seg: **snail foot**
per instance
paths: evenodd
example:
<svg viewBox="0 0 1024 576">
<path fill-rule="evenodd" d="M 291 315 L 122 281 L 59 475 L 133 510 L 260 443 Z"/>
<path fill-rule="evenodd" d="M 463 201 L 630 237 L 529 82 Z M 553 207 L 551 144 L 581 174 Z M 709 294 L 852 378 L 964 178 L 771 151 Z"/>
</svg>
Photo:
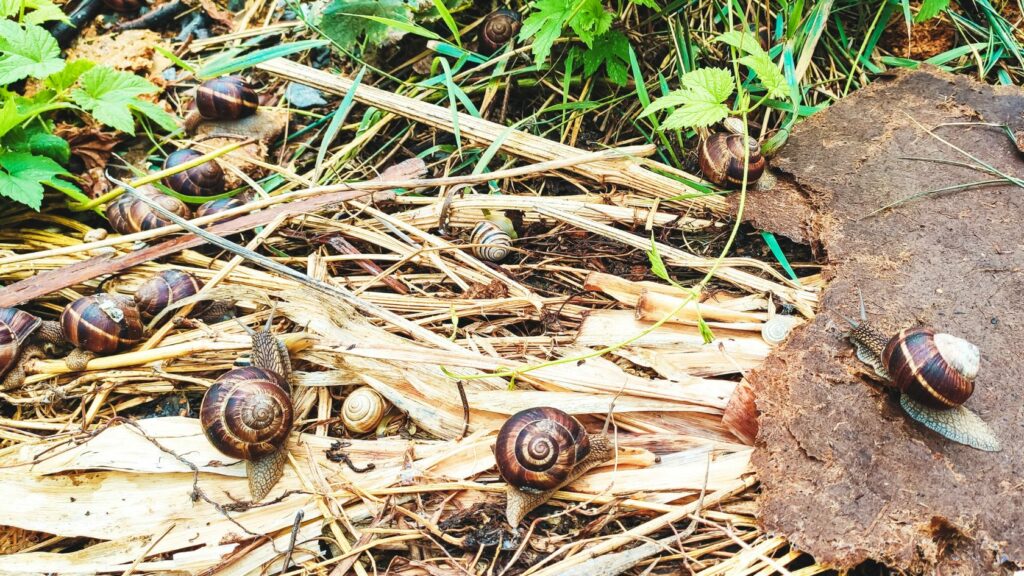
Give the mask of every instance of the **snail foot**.
<svg viewBox="0 0 1024 576">
<path fill-rule="evenodd" d="M 253 502 L 257 502 L 265 497 L 282 476 L 285 462 L 287 458 L 287 450 L 282 447 L 263 457 L 246 461 L 247 473 L 250 492 Z"/>
<path fill-rule="evenodd" d="M 980 450 L 992 452 L 1001 450 L 1000 442 L 988 424 L 972 411 L 962 405 L 949 409 L 942 410 L 929 407 L 918 402 L 906 394 L 900 394 L 900 404 L 909 416 L 931 430 L 951 440 Z"/>
<path fill-rule="evenodd" d="M 93 353 L 80 348 L 76 348 L 69 353 L 64 359 L 64 361 L 69 370 L 76 372 L 86 370 L 88 364 L 96 355 Z"/>
</svg>

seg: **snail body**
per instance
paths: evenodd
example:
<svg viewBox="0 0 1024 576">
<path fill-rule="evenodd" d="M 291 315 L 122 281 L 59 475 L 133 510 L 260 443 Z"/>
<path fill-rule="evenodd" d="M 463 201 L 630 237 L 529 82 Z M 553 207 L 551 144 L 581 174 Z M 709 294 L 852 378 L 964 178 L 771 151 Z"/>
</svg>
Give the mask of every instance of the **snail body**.
<svg viewBox="0 0 1024 576">
<path fill-rule="evenodd" d="M 106 209 L 106 215 L 112 227 L 121 234 L 130 234 L 162 227 L 171 224 L 170 220 L 155 211 L 148 205 L 129 194 L 122 194 L 108 205 Z M 142 186 L 140 191 L 150 197 L 154 198 L 164 207 L 185 219 L 191 218 L 191 211 L 185 203 L 178 199 L 162 193 L 153 186 Z"/>
<path fill-rule="evenodd" d="M 862 319 L 859 323 L 852 322 L 853 328 L 848 335 L 859 359 L 874 368 L 876 373 L 885 380 L 887 385 L 899 391 L 901 406 L 907 414 L 930 429 L 951 440 L 985 451 L 997 451 L 1001 449 L 999 441 L 989 426 L 978 416 L 963 405 L 974 391 L 974 383 L 980 363 L 980 352 L 976 346 L 960 338 L 924 327 L 905 329 L 891 337 L 887 337 Z"/>
<path fill-rule="evenodd" d="M 491 55 L 513 40 L 523 24 L 521 18 L 517 12 L 506 9 L 499 9 L 486 16 L 482 25 L 479 36 L 479 51 L 484 54 Z"/>
<path fill-rule="evenodd" d="M 27 347 L 27 340 L 39 327 L 42 323 L 41 319 L 31 314 L 14 308 L 0 307 L 0 377 L 4 377 L 0 384 L 0 390 L 8 390 L 20 387 L 24 379 L 24 371 L 21 366 L 22 358 Z"/>
<path fill-rule="evenodd" d="M 608 460 L 614 452 L 611 443 L 604 434 L 589 435 L 577 419 L 561 410 L 550 407 L 538 407 L 524 410 L 510 416 L 499 431 L 495 445 L 495 456 L 499 474 L 508 483 L 506 515 L 510 524 L 515 527 L 528 512 L 543 503 L 556 491 L 597 465 Z"/>
<path fill-rule="evenodd" d="M 169 176 L 165 178 L 164 183 L 170 188 L 180 194 L 191 196 L 214 196 L 220 194 L 224 191 L 224 171 L 216 161 L 211 160 Z M 194 149 L 180 149 L 168 155 L 162 168 L 167 169 L 175 167 L 194 160 L 204 155 Z"/>
<path fill-rule="evenodd" d="M 363 386 L 351 392 L 346 398 L 342 407 L 342 418 L 345 428 L 353 433 L 360 434 L 368 433 L 376 429 L 387 412 L 389 408 L 387 401 L 377 392 L 369 386 Z"/>
<path fill-rule="evenodd" d="M 470 242 L 474 245 L 471 252 L 479 259 L 497 263 L 502 261 L 511 253 L 512 239 L 511 235 L 496 224 L 488 220 L 483 220 L 475 226 L 470 236 Z"/>
<path fill-rule="evenodd" d="M 168 307 L 198 293 L 203 286 L 202 282 L 190 273 L 174 269 L 169 269 L 160 272 L 139 286 L 133 296 L 139 310 L 144 318 L 151 318 L 159 314 Z"/>
<path fill-rule="evenodd" d="M 269 332 L 270 320 L 262 332 L 250 332 L 253 342 L 250 358 L 251 366 L 235 367 L 223 375 L 207 391 L 200 406 L 200 421 L 205 434 L 213 446 L 227 456 L 244 460 L 246 464 L 249 488 L 254 502 L 266 496 L 282 475 L 287 456 L 286 441 L 293 423 L 293 412 L 288 381 L 290 366 L 287 351 L 282 342 Z"/>
<path fill-rule="evenodd" d="M 754 184 L 760 179 L 765 170 L 766 162 L 755 139 L 742 134 L 714 133 L 701 142 L 698 159 L 701 170 L 706 179 L 719 186 L 728 186 L 737 187 L 742 185 L 744 172 L 744 159 L 745 153 L 749 155 L 747 170 L 747 184 Z"/>
<path fill-rule="evenodd" d="M 202 120 L 234 120 L 250 116 L 256 113 L 259 106 L 259 97 L 255 90 L 243 79 L 237 76 L 226 76 L 205 81 L 199 85 L 196 91 L 195 102 L 196 109 L 186 117 L 185 124 L 186 130 L 191 133 Z"/>
</svg>

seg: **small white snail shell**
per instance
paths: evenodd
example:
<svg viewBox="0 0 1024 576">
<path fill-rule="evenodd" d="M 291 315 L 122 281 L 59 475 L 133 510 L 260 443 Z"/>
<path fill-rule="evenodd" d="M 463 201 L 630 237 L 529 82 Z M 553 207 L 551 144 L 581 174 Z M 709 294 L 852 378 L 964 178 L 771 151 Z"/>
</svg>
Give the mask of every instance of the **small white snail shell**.
<svg viewBox="0 0 1024 576">
<path fill-rule="evenodd" d="M 375 430 L 390 406 L 382 396 L 372 388 L 368 386 L 363 386 L 351 392 L 345 400 L 342 407 L 342 416 L 344 427 L 352 433 L 363 434 Z"/>
<path fill-rule="evenodd" d="M 473 245 L 472 252 L 478 259 L 494 262 L 500 262 L 510 254 L 512 242 L 511 236 L 491 221 L 485 220 L 477 224 L 471 234 L 470 241 Z"/>
<path fill-rule="evenodd" d="M 769 344 L 773 346 L 777 346 L 786 340 L 793 329 L 800 321 L 792 316 L 776 315 L 762 325 L 761 334 L 763 339 Z"/>
</svg>

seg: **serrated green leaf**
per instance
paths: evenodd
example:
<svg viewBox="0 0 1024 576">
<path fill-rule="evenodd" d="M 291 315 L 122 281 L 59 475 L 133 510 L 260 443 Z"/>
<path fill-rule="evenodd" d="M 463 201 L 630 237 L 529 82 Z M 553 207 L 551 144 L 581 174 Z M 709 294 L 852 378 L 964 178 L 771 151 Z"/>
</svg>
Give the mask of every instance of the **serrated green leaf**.
<svg viewBox="0 0 1024 576">
<path fill-rule="evenodd" d="M 85 59 L 79 59 L 68 62 L 62 70 L 49 76 L 44 80 L 44 84 L 49 88 L 55 91 L 60 92 L 68 89 L 75 84 L 81 75 L 97 64 Z"/>
<path fill-rule="evenodd" d="M 538 66 L 545 62 L 550 52 L 555 40 L 557 40 L 571 13 L 571 3 L 564 0 L 539 0 L 534 6 L 535 11 L 525 19 L 518 38 L 525 43 L 532 38 L 535 62 Z"/>
<path fill-rule="evenodd" d="M 178 128 L 178 119 L 173 115 L 167 112 L 164 108 L 157 104 L 143 100 L 136 99 L 128 105 L 132 109 L 140 113 L 154 122 L 165 130 L 172 131 Z"/>
<path fill-rule="evenodd" d="M 612 30 L 598 37 L 591 48 L 583 52 L 582 58 L 584 65 L 584 74 L 591 77 L 603 63 L 608 78 L 621 87 L 628 81 L 627 69 L 630 45 L 628 40 L 624 34 L 616 30 Z"/>
<path fill-rule="evenodd" d="M 923 0 L 917 14 L 914 18 L 914 23 L 920 23 L 935 17 L 949 6 L 951 0 Z"/>
<path fill-rule="evenodd" d="M 158 88 L 146 80 L 131 73 L 118 71 L 104 66 L 96 66 L 82 74 L 79 79 L 80 88 L 73 89 L 71 96 L 75 103 L 91 113 L 99 121 L 131 135 L 135 135 L 133 109 L 137 110 L 150 117 L 164 128 L 171 129 L 175 126 L 173 121 L 168 121 L 169 115 L 161 111 L 163 115 L 155 110 L 156 106 L 136 98 L 140 95 L 157 92 Z"/>
<path fill-rule="evenodd" d="M 665 119 L 661 129 L 674 129 L 709 126 L 720 121 L 728 116 L 729 108 L 703 87 L 698 86 L 684 91 L 681 96 L 682 105 Z"/>
<path fill-rule="evenodd" d="M 388 25 L 357 16 L 375 16 L 403 22 L 412 22 L 413 14 L 407 3 L 402 0 L 334 0 L 322 13 L 320 24 L 321 31 L 345 50 L 352 50 L 357 47 L 360 37 L 364 37 L 369 44 L 379 45 L 387 39 Z"/>
<path fill-rule="evenodd" d="M 18 110 L 18 106 L 13 98 L 9 98 L 4 100 L 2 107 L 0 107 L 0 137 L 3 137 L 16 128 L 28 118 Z"/>
<path fill-rule="evenodd" d="M 788 87 L 784 76 L 779 68 L 770 58 L 766 53 L 762 55 L 749 55 L 739 59 L 738 62 L 747 66 L 756 74 L 762 85 L 767 90 L 769 97 L 777 98 L 781 98 L 786 96 L 788 92 Z"/>
<path fill-rule="evenodd" d="M 767 54 L 761 47 L 758 40 L 750 31 L 730 30 L 715 38 L 715 41 L 722 42 L 736 49 L 742 53 L 756 55 Z"/>
<path fill-rule="evenodd" d="M 733 93 L 735 89 L 735 81 L 732 72 L 726 69 L 709 67 L 696 69 L 683 75 L 681 81 L 683 87 L 689 89 L 702 88 L 712 95 L 719 102 L 725 102 Z"/>
<path fill-rule="evenodd" d="M 639 118 L 643 118 L 655 112 L 669 108 L 673 108 L 683 105 L 689 100 L 685 90 L 675 90 L 659 98 L 644 108 Z"/>
<path fill-rule="evenodd" d="M 612 14 L 605 9 L 601 0 L 583 0 L 583 4 L 568 23 L 570 27 L 588 47 L 592 47 L 596 38 L 607 32 L 610 28 L 613 18 Z"/>
<path fill-rule="evenodd" d="M 41 156 L 35 156 L 28 153 L 14 152 L 0 155 L 0 190 L 1 195 L 26 205 L 38 211 L 40 208 L 44 190 L 42 184 L 50 184 L 56 181 L 62 186 L 68 186 L 67 182 L 60 183 L 57 177 L 70 175 L 65 169 L 51 159 Z"/>
<path fill-rule="evenodd" d="M 48 0 L 25 0 L 26 8 L 31 8 L 31 11 L 25 14 L 24 22 L 35 24 L 40 24 L 52 21 L 59 21 L 70 24 L 70 20 L 60 7 Z"/>
<path fill-rule="evenodd" d="M 58 136 L 44 132 L 38 132 L 31 135 L 28 141 L 30 153 L 49 158 L 62 165 L 67 165 L 70 155 L 70 147 L 68 142 Z"/>
<path fill-rule="evenodd" d="M 0 20 L 0 85 L 5 85 L 29 77 L 44 78 L 63 69 L 65 62 L 60 57 L 60 50 L 56 41 L 45 29 L 33 24 L 19 25 L 11 20 Z"/>
</svg>

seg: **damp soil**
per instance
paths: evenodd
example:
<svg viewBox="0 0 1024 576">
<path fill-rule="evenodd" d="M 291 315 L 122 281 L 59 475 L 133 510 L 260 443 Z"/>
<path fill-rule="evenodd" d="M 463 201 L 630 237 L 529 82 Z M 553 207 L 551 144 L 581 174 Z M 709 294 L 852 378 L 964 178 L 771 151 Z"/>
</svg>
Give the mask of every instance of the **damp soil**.
<svg viewBox="0 0 1024 576">
<path fill-rule="evenodd" d="M 818 317 L 799 331 L 750 377 L 761 415 L 755 462 L 763 487 L 761 520 L 767 531 L 785 535 L 797 547 L 838 568 L 851 567 L 870 560 L 911 572 L 951 574 L 990 574 L 1024 564 L 1024 236 L 1024 189 L 1005 185 L 933 194 L 869 217 L 879 207 L 920 192 L 993 178 L 982 172 L 936 161 L 975 162 L 927 133 L 922 125 L 960 149 L 1008 174 L 1024 177 L 1024 161 L 1000 129 L 939 124 L 965 122 L 1000 122 L 1021 129 L 1024 91 L 1013 87 L 992 87 L 932 70 L 918 70 L 878 82 L 800 124 L 774 164 L 783 181 L 793 185 L 782 202 L 770 194 L 752 194 L 750 212 L 759 227 L 784 231 L 811 244 L 824 260 L 827 285 Z M 858 290 L 862 291 L 870 321 L 890 332 L 920 323 L 975 341 L 983 355 L 976 391 L 966 404 L 992 425 L 1004 447 L 1000 453 L 983 452 L 945 440 L 905 417 L 892 395 L 870 378 L 843 338 L 847 317 L 858 316 Z"/>
</svg>

